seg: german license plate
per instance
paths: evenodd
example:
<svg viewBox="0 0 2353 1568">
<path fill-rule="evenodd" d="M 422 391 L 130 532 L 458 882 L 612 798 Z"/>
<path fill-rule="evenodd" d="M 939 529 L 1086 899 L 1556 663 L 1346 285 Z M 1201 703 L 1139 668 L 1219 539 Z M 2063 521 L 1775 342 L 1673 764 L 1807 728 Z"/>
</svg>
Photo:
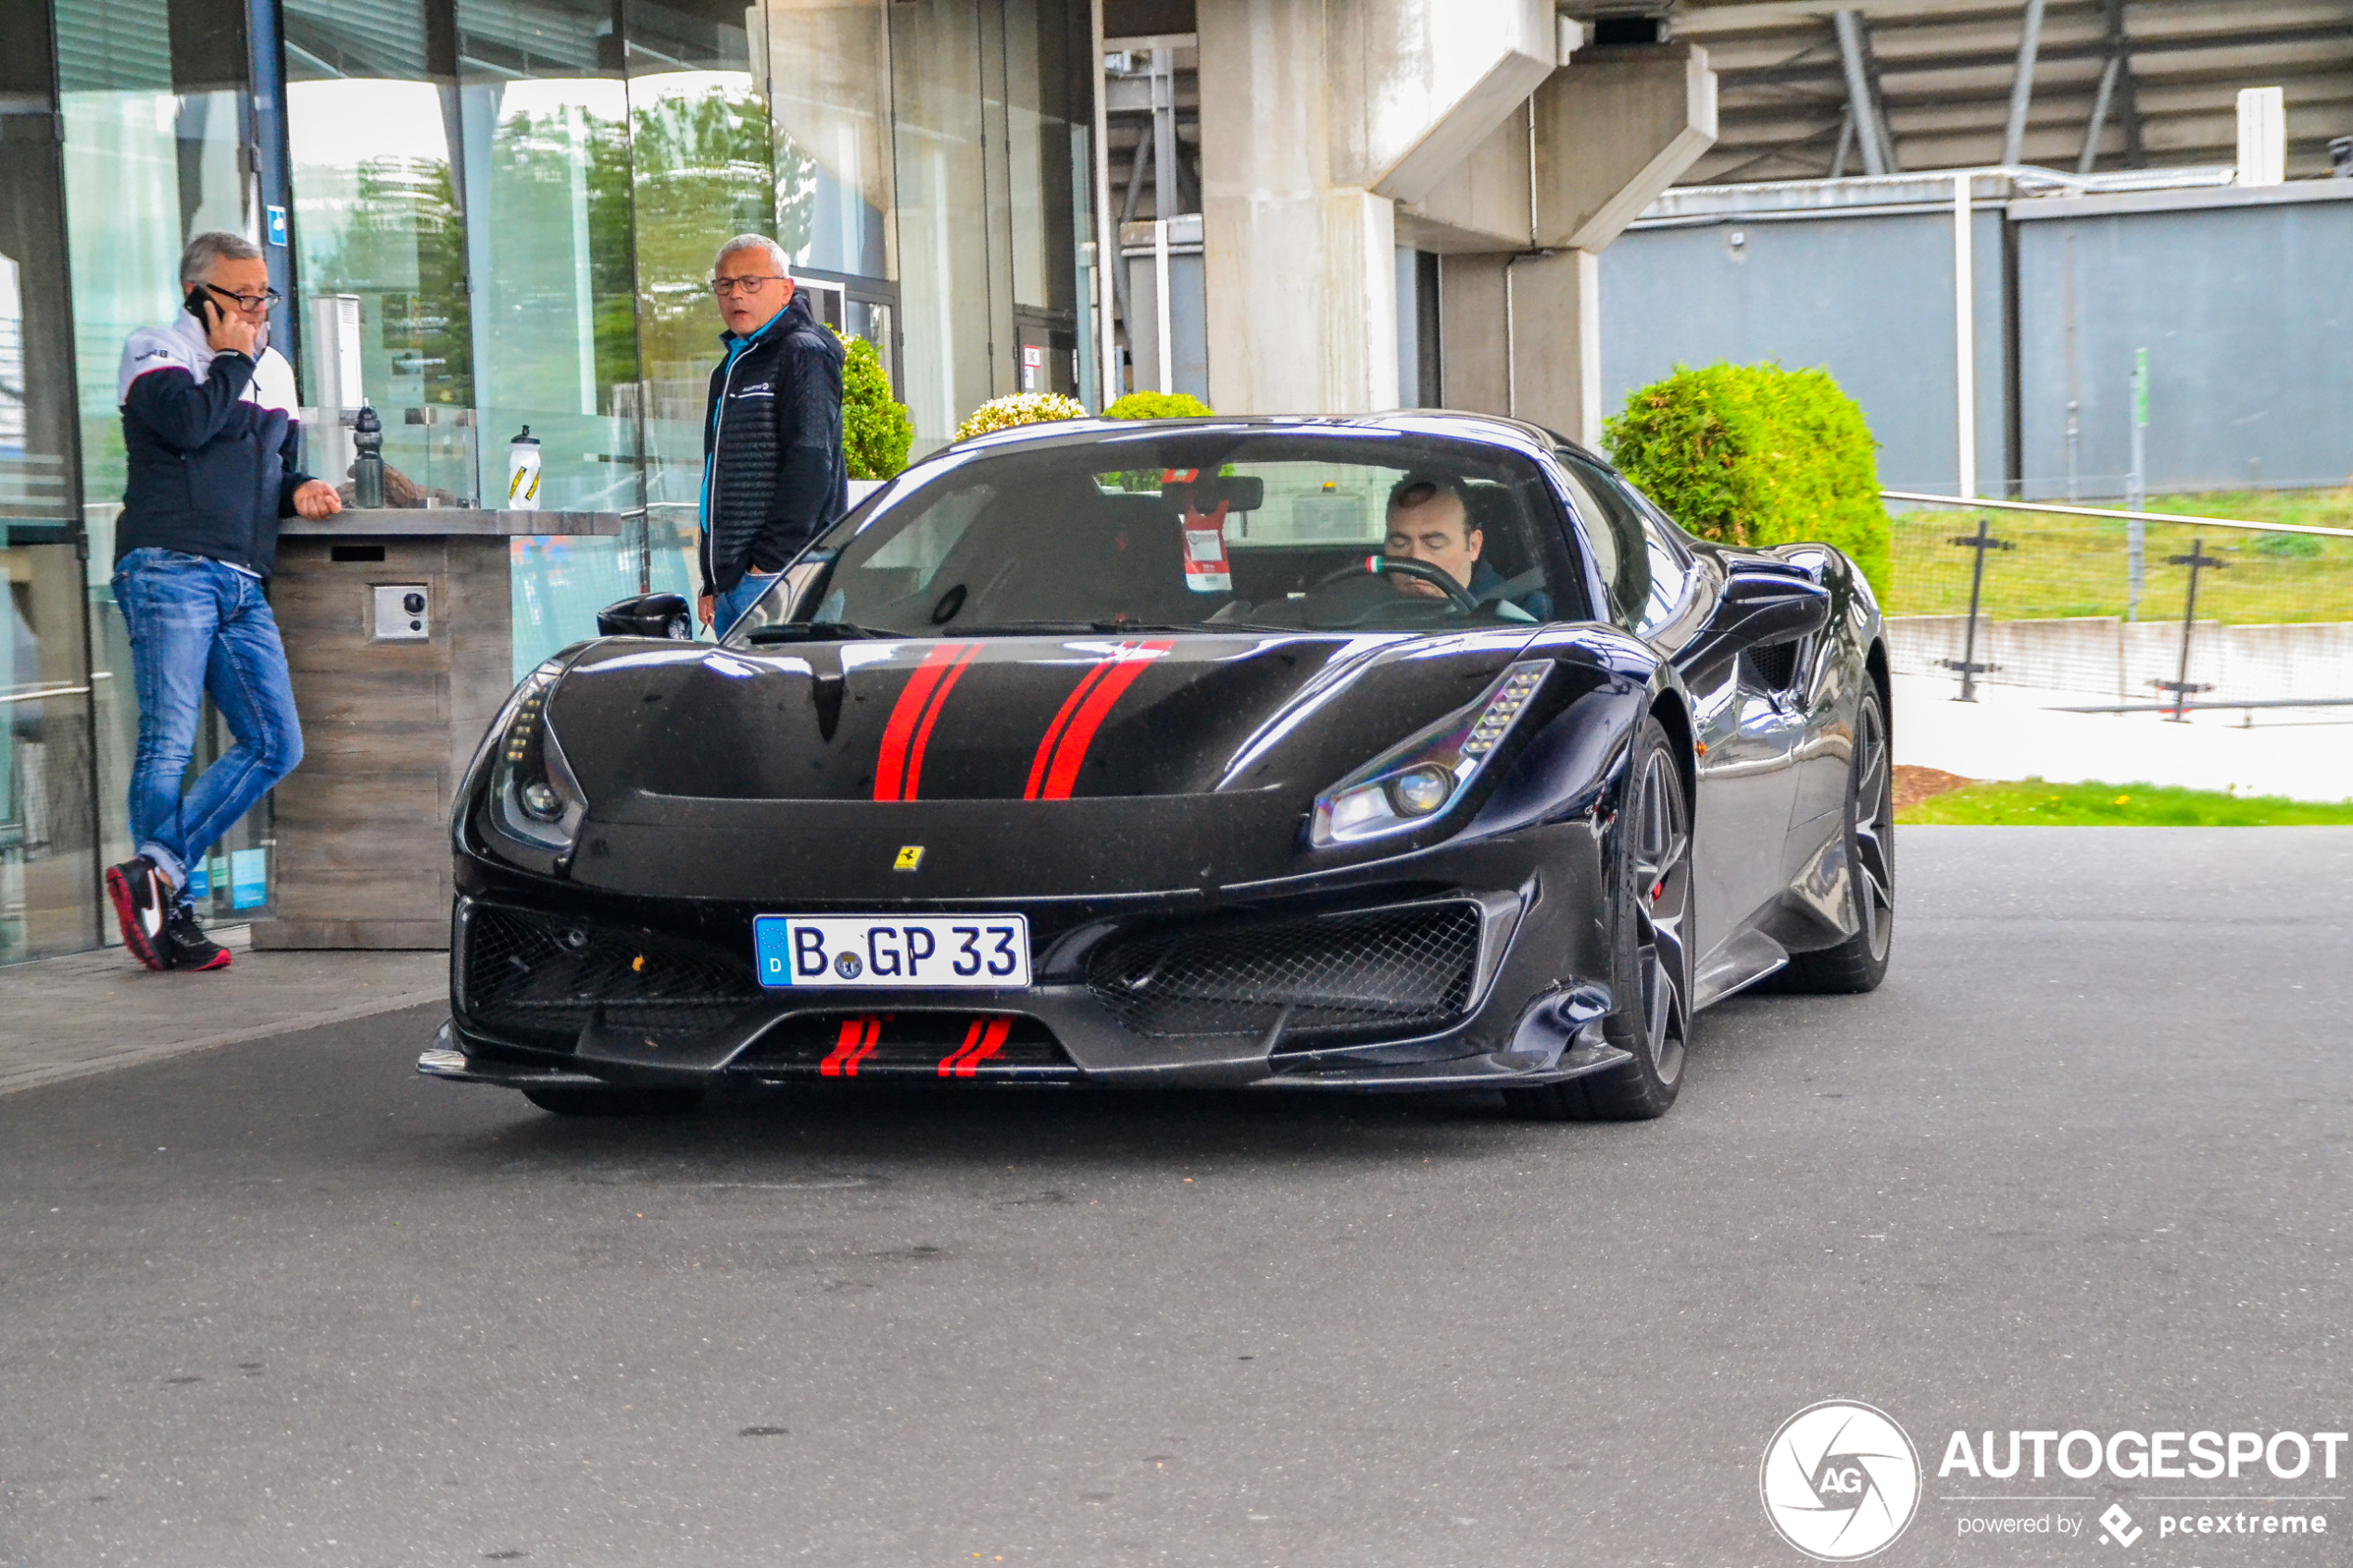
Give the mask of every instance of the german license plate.
<svg viewBox="0 0 2353 1568">
<path fill-rule="evenodd" d="M 1026 916 L 1016 915 L 928 917 L 800 916 L 772 914 L 755 917 L 755 960 L 761 985 L 771 988 L 1018 988 L 1030 985 L 1030 947 Z"/>
</svg>

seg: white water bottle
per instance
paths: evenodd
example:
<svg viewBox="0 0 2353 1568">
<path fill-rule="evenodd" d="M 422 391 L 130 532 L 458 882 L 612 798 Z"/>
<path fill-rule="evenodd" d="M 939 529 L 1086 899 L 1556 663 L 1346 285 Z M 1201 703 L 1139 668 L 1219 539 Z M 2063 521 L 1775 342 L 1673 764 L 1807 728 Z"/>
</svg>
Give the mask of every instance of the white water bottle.
<svg viewBox="0 0 2353 1568">
<path fill-rule="evenodd" d="M 507 509 L 529 511 L 537 511 L 542 465 L 540 444 L 531 433 L 527 423 L 510 444 L 509 482 Z"/>
</svg>

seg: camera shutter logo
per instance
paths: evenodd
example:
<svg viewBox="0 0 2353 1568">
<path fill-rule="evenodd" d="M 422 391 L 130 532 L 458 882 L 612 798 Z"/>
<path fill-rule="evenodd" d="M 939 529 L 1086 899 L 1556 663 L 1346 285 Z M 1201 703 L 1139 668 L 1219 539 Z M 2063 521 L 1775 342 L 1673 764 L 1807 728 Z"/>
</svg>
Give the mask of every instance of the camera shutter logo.
<svg viewBox="0 0 2353 1568">
<path fill-rule="evenodd" d="M 1894 1542 L 1912 1520 L 1919 1499 L 1921 1471 L 1917 1452 L 1908 1436 L 1893 1419 L 1871 1406 L 1843 1401 L 1827 1401 L 1807 1408 L 1786 1421 L 1768 1445 L 1760 1472 L 1760 1493 L 1769 1521 L 1789 1545 L 1821 1562 L 1849 1562 L 1869 1557 Z"/>
</svg>

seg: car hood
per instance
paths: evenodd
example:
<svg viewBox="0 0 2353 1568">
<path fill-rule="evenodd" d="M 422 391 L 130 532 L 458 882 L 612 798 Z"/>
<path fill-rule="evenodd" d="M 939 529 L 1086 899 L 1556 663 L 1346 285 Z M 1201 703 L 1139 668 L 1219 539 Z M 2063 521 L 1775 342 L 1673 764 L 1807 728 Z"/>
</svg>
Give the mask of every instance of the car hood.
<svg viewBox="0 0 2353 1568">
<path fill-rule="evenodd" d="M 1456 832 L 1460 814 L 1393 841 L 1310 848 L 1303 830 L 1317 794 L 1417 730 L 1475 701 L 1516 657 L 1542 657 L 1571 667 L 1546 688 L 1546 708 L 1614 677 L 1604 653 L 1580 658 L 1573 629 L 1416 636 L 1264 633 L 871 640 L 756 650 L 614 640 L 584 650 L 549 696 L 548 721 L 589 803 L 573 881 L 618 892 L 710 899 L 823 898 L 831 906 L 920 899 L 1099 897 L 1240 886 L 1395 855 Z"/>
<path fill-rule="evenodd" d="M 573 666 L 550 698 L 549 720 L 598 817 L 626 818 L 666 798 L 780 801 L 1044 801 L 1320 788 L 1396 739 L 1473 700 L 1530 638 L 1515 631 L 1441 637 L 1194 634 L 845 641 L 772 650 L 599 644 Z"/>
</svg>

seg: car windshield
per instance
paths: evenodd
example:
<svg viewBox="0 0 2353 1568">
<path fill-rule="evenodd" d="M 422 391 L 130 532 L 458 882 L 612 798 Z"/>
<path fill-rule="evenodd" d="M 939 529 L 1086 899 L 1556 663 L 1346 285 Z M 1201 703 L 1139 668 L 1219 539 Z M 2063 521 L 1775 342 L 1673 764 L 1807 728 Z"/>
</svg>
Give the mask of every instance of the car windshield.
<svg viewBox="0 0 2353 1568">
<path fill-rule="evenodd" d="M 768 643 L 816 635 L 960 636 L 1163 628 L 1430 630 L 1530 623 L 1582 612 L 1553 500 L 1532 461 L 1476 444 L 1389 432 L 1334 433 L 1161 427 L 1135 434 L 949 455 L 903 480 L 881 503 L 839 526 L 729 633 L 729 641 Z"/>
</svg>

